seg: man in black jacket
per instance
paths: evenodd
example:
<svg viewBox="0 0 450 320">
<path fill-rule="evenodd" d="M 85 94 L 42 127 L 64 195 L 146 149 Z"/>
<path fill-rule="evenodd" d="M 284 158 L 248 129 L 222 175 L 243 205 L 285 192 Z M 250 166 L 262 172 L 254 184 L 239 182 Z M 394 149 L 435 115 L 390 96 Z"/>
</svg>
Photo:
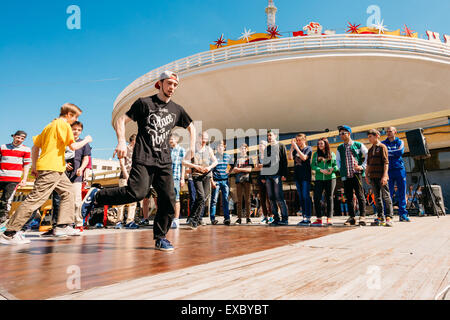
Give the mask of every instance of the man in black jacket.
<svg viewBox="0 0 450 320">
<path fill-rule="evenodd" d="M 266 184 L 267 191 L 273 215 L 274 221 L 270 224 L 271 226 L 288 225 L 288 211 L 286 203 L 284 199 L 282 182 L 286 180 L 288 169 L 287 153 L 285 146 L 277 141 L 277 135 L 272 131 L 268 131 L 268 145 L 265 150 L 261 174 L 266 178 L 262 182 Z M 281 208 L 281 221 L 278 212 L 278 206 Z"/>
</svg>

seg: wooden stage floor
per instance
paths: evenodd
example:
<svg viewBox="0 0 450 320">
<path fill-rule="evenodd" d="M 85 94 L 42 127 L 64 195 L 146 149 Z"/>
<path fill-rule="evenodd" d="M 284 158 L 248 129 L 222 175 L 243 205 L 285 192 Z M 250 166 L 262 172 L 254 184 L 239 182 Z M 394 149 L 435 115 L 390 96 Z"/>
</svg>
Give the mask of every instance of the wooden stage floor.
<svg viewBox="0 0 450 320">
<path fill-rule="evenodd" d="M 204 226 L 195 231 L 185 229 L 171 230 L 168 237 L 177 248 L 173 253 L 166 253 L 155 250 L 151 229 L 135 231 L 110 230 L 102 231 L 89 231 L 81 238 L 55 241 L 37 238 L 31 245 L 19 247 L 0 247 L 2 259 L 0 267 L 0 298 L 39 299 L 183 299 L 201 300 L 218 299 L 224 300 L 243 299 L 269 300 L 276 299 L 432 299 L 450 284 L 450 217 L 436 217 L 414 218 L 412 223 L 395 223 L 394 228 L 376 227 L 343 228 L 343 218 L 336 218 L 339 226 L 331 228 L 303 228 L 295 227 L 297 216 L 291 219 L 292 226 L 276 228 L 256 225 L 246 226 Z M 81 289 L 77 290 L 67 288 L 68 266 L 80 266 Z"/>
<path fill-rule="evenodd" d="M 0 268 L 0 295 L 25 299 L 45 299 L 72 292 L 66 286 L 68 278 L 74 273 L 72 266 L 80 267 L 81 290 L 108 285 L 124 281 L 167 272 L 286 245 L 343 231 L 348 228 L 299 228 L 292 226 L 275 228 L 257 224 L 239 226 L 209 225 L 200 227 L 193 231 L 183 225 L 177 230 L 170 230 L 168 238 L 177 250 L 168 253 L 155 250 L 152 229 L 148 228 L 140 230 L 87 230 L 82 237 L 73 237 L 69 239 L 56 239 L 40 238 L 38 233 L 25 233 L 32 241 L 31 245 L 23 245 L 19 247 L 0 246 L 1 263 Z"/>
</svg>

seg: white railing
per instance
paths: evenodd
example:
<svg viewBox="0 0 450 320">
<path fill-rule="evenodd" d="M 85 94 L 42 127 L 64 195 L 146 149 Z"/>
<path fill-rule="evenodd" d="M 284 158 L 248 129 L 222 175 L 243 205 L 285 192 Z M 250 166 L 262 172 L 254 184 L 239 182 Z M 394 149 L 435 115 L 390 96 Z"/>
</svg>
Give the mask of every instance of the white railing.
<svg viewBox="0 0 450 320">
<path fill-rule="evenodd" d="M 231 46 L 209 51 L 199 53 L 170 63 L 153 70 L 137 79 L 121 92 L 114 103 L 114 108 L 133 91 L 151 83 L 156 82 L 160 74 L 165 70 L 171 70 L 178 73 L 182 73 L 187 71 L 191 71 L 197 68 L 225 62 L 241 58 L 263 55 L 267 55 L 288 52 L 310 52 L 314 50 L 365 49 L 373 49 L 403 51 L 415 53 L 428 54 L 450 59 L 450 45 L 446 44 L 422 39 L 388 35 L 364 34 L 341 34 L 339 35 L 331 35 L 283 38 Z"/>
</svg>

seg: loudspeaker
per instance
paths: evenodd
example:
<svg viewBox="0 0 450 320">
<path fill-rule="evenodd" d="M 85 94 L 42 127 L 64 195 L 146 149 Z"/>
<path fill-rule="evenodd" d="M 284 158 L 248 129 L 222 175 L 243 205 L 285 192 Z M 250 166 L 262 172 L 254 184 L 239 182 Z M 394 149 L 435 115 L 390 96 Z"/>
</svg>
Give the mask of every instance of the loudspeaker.
<svg viewBox="0 0 450 320">
<path fill-rule="evenodd" d="M 419 128 L 406 132 L 406 136 L 409 148 L 410 154 L 410 156 L 416 158 L 423 159 L 431 157 L 431 155 L 427 145 L 426 140 L 423 134 L 423 128 Z"/>
<path fill-rule="evenodd" d="M 441 186 L 439 185 L 431 185 L 431 191 L 433 192 L 435 200 L 436 200 L 436 208 L 438 212 L 439 215 L 445 215 L 446 213 L 444 201 Z M 433 209 L 432 207 L 433 203 L 432 199 L 428 199 L 427 195 L 429 194 L 424 190 L 424 202 L 425 212 L 428 213 L 433 213 Z M 427 188 L 429 187 L 424 187 Z"/>
</svg>

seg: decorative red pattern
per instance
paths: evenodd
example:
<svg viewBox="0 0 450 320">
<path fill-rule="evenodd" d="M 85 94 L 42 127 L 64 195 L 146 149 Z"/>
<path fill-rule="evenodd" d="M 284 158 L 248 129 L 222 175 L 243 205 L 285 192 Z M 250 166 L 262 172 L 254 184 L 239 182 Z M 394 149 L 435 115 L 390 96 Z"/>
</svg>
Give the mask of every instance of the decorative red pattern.
<svg viewBox="0 0 450 320">
<path fill-rule="evenodd" d="M 345 32 L 350 33 L 358 33 L 358 28 L 359 28 L 361 24 L 355 25 L 357 24 L 351 24 L 349 21 L 348 23 L 348 30 Z"/>
</svg>

